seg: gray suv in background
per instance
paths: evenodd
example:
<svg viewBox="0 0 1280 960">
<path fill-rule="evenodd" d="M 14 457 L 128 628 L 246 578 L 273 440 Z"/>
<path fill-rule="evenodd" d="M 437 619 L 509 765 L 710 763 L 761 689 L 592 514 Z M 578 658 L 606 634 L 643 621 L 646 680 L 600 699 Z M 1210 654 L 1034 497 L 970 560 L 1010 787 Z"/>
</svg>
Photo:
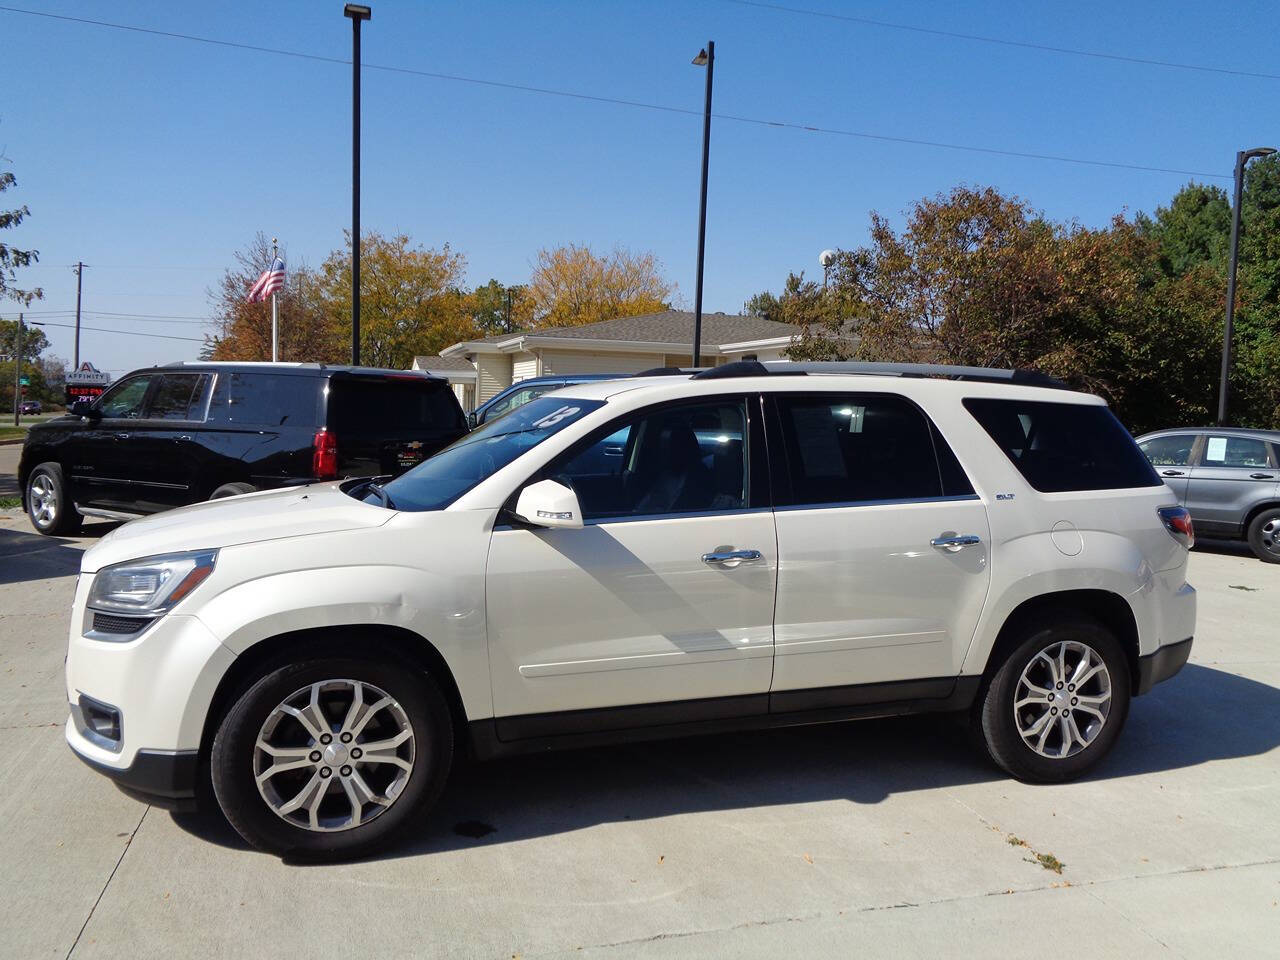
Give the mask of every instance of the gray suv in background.
<svg viewBox="0 0 1280 960">
<path fill-rule="evenodd" d="M 1205 536 L 1247 540 L 1255 555 L 1267 562 L 1280 563 L 1280 432 L 1237 428 L 1178 428 L 1157 431 L 1137 438 L 1139 447 L 1188 511 L 1197 531 Z"/>
</svg>

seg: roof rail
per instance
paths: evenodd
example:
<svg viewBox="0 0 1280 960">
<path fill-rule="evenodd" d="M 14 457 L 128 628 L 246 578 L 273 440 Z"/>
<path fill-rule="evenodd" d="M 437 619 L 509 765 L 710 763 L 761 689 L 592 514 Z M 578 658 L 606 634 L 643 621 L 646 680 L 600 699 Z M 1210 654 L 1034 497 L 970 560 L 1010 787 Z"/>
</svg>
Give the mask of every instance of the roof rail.
<svg viewBox="0 0 1280 960">
<path fill-rule="evenodd" d="M 739 361 L 708 369 L 694 375 L 693 379 L 712 379 L 775 375 L 860 375 L 943 378 L 966 381 L 1003 383 L 1059 389 L 1072 389 L 1069 385 L 1060 380 L 1038 372 L 1020 369 L 1002 369 L 938 364 L 841 361 L 796 362 L 790 361 Z"/>
<path fill-rule="evenodd" d="M 655 367 L 628 375 L 633 378 L 668 376 L 684 376 L 699 375 L 708 368 Z"/>
</svg>

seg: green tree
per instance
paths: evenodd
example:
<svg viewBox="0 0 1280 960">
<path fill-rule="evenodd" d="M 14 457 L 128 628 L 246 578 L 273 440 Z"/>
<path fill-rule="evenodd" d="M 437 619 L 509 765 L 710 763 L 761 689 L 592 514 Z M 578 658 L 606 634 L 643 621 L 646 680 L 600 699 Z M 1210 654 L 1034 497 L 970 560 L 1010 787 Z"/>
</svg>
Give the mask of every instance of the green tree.
<svg viewBox="0 0 1280 960">
<path fill-rule="evenodd" d="M 38 251 L 19 249 L 0 241 L 0 299 L 7 298 L 16 300 L 27 305 L 43 296 L 43 291 L 39 288 L 22 289 L 16 286 L 18 269 L 35 264 L 39 259 Z M 0 230 L 17 228 L 29 214 L 29 209 L 25 204 L 11 209 L 0 209 Z M 0 194 L 16 186 L 17 181 L 13 173 L 7 170 L 0 173 Z"/>
<path fill-rule="evenodd" d="M 529 328 L 532 323 L 534 306 L 525 285 L 504 285 L 495 279 L 490 279 L 486 284 L 476 287 L 472 294 L 472 314 L 478 333 L 483 336 L 517 332 Z"/>
<path fill-rule="evenodd" d="M 1182 276 L 1194 268 L 1207 264 L 1223 266 L 1226 260 L 1231 219 L 1230 198 L 1220 187 L 1191 183 L 1179 191 L 1167 207 L 1159 207 L 1153 216 L 1138 214 L 1137 223 L 1142 232 L 1152 237 L 1159 246 L 1161 267 L 1168 276 Z"/>
</svg>

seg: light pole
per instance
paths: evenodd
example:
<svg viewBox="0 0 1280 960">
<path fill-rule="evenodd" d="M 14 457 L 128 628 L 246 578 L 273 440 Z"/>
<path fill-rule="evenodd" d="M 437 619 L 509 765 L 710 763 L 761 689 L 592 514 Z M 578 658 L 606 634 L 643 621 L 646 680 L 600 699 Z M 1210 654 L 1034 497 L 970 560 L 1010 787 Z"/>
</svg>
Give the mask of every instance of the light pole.
<svg viewBox="0 0 1280 960">
<path fill-rule="evenodd" d="M 349 3 L 344 6 L 344 16 L 353 20 L 353 63 L 352 208 L 352 365 L 358 366 L 360 362 L 360 107 L 361 103 L 360 86 L 361 67 L 360 42 L 361 22 L 371 19 L 371 7 Z"/>
<path fill-rule="evenodd" d="M 710 134 L 714 60 L 714 41 L 708 41 L 707 46 L 692 60 L 692 64 L 706 67 L 706 80 L 701 171 L 701 187 L 697 263 L 695 298 L 695 320 L 692 361 L 695 368 L 700 365 L 701 326 L 702 314 L 706 216 Z"/>
<path fill-rule="evenodd" d="M 1234 195 L 1232 227 L 1230 239 L 1228 283 L 1220 382 L 1217 425 L 1226 426 L 1231 347 L 1232 343 L 1238 257 L 1238 237 L 1241 224 L 1241 212 L 1244 170 L 1248 160 L 1276 153 L 1274 148 L 1261 147 L 1237 152 L 1234 176 Z"/>
</svg>

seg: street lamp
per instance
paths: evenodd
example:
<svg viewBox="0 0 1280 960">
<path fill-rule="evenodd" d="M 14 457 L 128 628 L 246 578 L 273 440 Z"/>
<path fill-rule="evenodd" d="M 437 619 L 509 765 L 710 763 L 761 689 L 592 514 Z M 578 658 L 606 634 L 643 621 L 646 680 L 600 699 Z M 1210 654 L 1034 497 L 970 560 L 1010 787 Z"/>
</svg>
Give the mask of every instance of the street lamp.
<svg viewBox="0 0 1280 960">
<path fill-rule="evenodd" d="M 837 251 L 830 249 L 824 249 L 819 256 L 819 262 L 823 269 L 824 281 L 824 290 L 827 289 L 829 269 L 831 265 L 835 260 L 837 256 Z"/>
<path fill-rule="evenodd" d="M 1234 176 L 1234 194 L 1233 217 L 1230 241 L 1228 284 L 1218 408 L 1217 425 L 1226 426 L 1230 356 L 1232 341 L 1238 259 L 1238 237 L 1241 224 L 1241 212 L 1244 169 L 1250 159 L 1277 153 L 1276 148 L 1260 147 L 1237 152 Z"/>
<path fill-rule="evenodd" d="M 694 57 L 691 64 L 706 67 L 706 81 L 704 115 L 703 144 L 701 168 L 701 187 L 695 301 L 695 323 L 692 360 L 694 367 L 700 366 L 701 327 L 702 313 L 706 215 L 709 151 L 714 61 L 714 41 L 709 41 L 706 47 Z"/>
<path fill-rule="evenodd" d="M 360 86 L 361 67 L 360 46 L 360 23 L 371 18 L 371 7 L 349 3 L 344 6 L 344 16 L 353 20 L 353 93 L 352 176 L 352 287 L 352 365 L 358 366 L 360 362 L 360 107 L 361 103 Z"/>
</svg>

